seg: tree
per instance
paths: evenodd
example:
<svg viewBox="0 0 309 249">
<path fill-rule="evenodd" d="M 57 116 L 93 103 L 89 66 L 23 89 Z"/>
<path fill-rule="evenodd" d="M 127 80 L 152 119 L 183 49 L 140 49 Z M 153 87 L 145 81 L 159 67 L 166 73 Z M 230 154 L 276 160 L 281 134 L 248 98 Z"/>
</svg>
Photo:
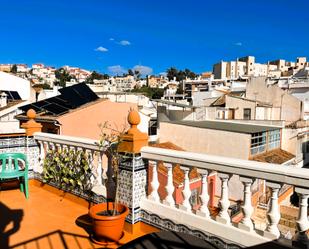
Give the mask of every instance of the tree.
<svg viewBox="0 0 309 249">
<path fill-rule="evenodd" d="M 147 86 L 143 86 L 140 88 L 134 88 L 131 92 L 141 93 L 148 97 L 152 99 L 160 99 L 162 97 L 164 93 L 164 89 L 158 88 L 151 88 Z"/>
<path fill-rule="evenodd" d="M 184 72 L 185 77 L 191 79 L 195 79 L 197 76 L 197 74 L 196 74 L 190 70 L 189 69 L 185 69 Z"/>
<path fill-rule="evenodd" d="M 196 74 L 190 70 L 186 68 L 186 69 L 182 71 L 183 70 L 178 70 L 178 69 L 174 67 L 170 67 L 172 68 L 167 69 L 167 76 L 169 80 L 173 80 L 175 77 L 177 81 L 182 81 L 187 78 L 194 79 L 197 77 L 197 74 Z"/>
<path fill-rule="evenodd" d="M 86 83 L 91 84 L 93 84 L 93 80 L 97 80 L 108 79 L 109 77 L 109 75 L 107 74 L 102 74 L 95 71 L 93 71 L 90 76 L 87 77 L 86 82 Z"/>
<path fill-rule="evenodd" d="M 172 68 L 167 69 L 167 77 L 169 81 L 170 79 L 170 81 L 174 79 L 175 76 L 177 79 L 178 74 L 178 70 L 174 67 L 170 67 Z"/>
<path fill-rule="evenodd" d="M 14 64 L 11 69 L 11 73 L 16 74 L 17 72 L 17 66 L 18 65 Z"/>
<path fill-rule="evenodd" d="M 137 79 L 139 79 L 141 76 L 141 74 L 139 70 L 134 70 L 134 74 Z"/>
<path fill-rule="evenodd" d="M 134 73 L 132 69 L 128 69 L 128 75 L 133 76 L 134 76 Z"/>
<path fill-rule="evenodd" d="M 56 84 L 61 86 L 64 87 L 66 86 L 66 82 L 71 81 L 71 79 L 72 79 L 76 78 L 72 76 L 63 68 L 60 68 L 55 71 L 55 75 L 57 80 L 56 79 Z"/>
</svg>

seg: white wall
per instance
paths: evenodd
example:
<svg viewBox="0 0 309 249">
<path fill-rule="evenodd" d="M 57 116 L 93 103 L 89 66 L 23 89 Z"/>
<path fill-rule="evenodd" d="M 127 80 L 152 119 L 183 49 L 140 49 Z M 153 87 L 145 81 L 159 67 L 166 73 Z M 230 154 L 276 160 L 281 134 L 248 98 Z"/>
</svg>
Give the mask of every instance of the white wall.
<svg viewBox="0 0 309 249">
<path fill-rule="evenodd" d="M 0 70 L 0 90 L 15 91 L 17 91 L 22 99 L 25 100 L 29 100 L 31 97 L 31 86 L 30 81 L 26 80 L 10 74 L 9 73 L 1 72 Z"/>
</svg>

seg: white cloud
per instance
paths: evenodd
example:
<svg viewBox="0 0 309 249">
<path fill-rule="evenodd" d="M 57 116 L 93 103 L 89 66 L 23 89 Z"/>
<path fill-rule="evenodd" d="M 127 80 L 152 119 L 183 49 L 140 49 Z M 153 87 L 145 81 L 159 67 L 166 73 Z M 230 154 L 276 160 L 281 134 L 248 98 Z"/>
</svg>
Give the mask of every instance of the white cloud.
<svg viewBox="0 0 309 249">
<path fill-rule="evenodd" d="M 111 38 L 108 40 L 113 41 L 114 41 L 114 38 Z"/>
<path fill-rule="evenodd" d="M 99 47 L 95 49 L 95 51 L 102 52 L 106 52 L 109 50 L 107 48 L 100 46 Z"/>
<path fill-rule="evenodd" d="M 242 42 L 238 42 L 233 45 L 237 46 L 242 46 L 243 45 Z"/>
<path fill-rule="evenodd" d="M 109 72 L 115 75 L 118 75 L 116 74 L 120 75 L 127 72 L 127 70 L 121 66 L 119 65 L 113 65 L 115 66 L 110 66 L 107 68 Z"/>
<path fill-rule="evenodd" d="M 139 71 L 141 75 L 151 75 L 153 71 L 154 70 L 150 67 L 141 65 L 136 65 L 133 67 L 133 71 Z"/>
<path fill-rule="evenodd" d="M 122 41 L 119 42 L 117 43 L 123 46 L 127 46 L 132 44 L 127 40 L 120 40 Z"/>
</svg>

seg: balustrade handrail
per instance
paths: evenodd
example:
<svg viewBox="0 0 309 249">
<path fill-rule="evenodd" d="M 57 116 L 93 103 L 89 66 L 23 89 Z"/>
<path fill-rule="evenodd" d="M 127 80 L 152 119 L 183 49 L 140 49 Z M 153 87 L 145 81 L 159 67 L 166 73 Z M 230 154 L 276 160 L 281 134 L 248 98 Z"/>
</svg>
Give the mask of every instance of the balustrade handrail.
<svg viewBox="0 0 309 249">
<path fill-rule="evenodd" d="M 54 134 L 39 132 L 35 132 L 34 134 L 34 138 L 39 141 L 47 142 L 51 142 L 51 143 L 78 147 L 91 150 L 98 151 L 104 151 L 104 149 L 99 147 L 99 141 L 97 140 L 79 137 L 62 135 Z"/>
<path fill-rule="evenodd" d="M 181 151 L 151 147 L 146 146 L 141 149 L 141 156 L 145 159 L 156 161 L 162 161 L 170 163 L 176 163 L 182 165 L 217 171 L 222 173 L 235 174 L 245 177 L 263 179 L 272 182 L 283 184 L 287 184 L 307 189 L 309 185 L 309 170 L 307 169 L 268 163 L 259 162 L 239 159 L 205 154 Z"/>
</svg>

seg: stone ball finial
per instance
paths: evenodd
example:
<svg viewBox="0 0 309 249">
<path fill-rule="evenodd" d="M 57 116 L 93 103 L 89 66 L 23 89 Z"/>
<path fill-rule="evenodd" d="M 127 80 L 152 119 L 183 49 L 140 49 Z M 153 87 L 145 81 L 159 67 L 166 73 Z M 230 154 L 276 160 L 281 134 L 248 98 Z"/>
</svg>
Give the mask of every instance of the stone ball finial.
<svg viewBox="0 0 309 249">
<path fill-rule="evenodd" d="M 128 121 L 131 126 L 134 125 L 138 125 L 140 122 L 140 118 L 139 113 L 135 110 L 131 110 L 128 116 Z"/>
<path fill-rule="evenodd" d="M 30 108 L 27 112 L 27 117 L 30 119 L 35 119 L 36 115 L 36 114 L 35 110 L 31 109 Z"/>
</svg>

